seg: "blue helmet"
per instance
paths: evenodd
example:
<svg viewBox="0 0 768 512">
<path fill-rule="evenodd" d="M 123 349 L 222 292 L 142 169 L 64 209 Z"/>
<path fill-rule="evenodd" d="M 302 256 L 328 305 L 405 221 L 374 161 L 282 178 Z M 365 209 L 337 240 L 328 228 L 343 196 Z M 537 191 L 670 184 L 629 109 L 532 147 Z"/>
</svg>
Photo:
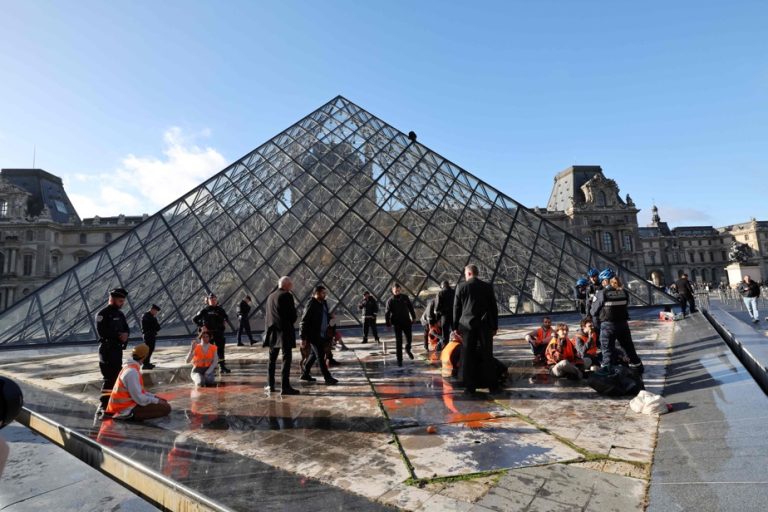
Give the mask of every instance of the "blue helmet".
<svg viewBox="0 0 768 512">
<path fill-rule="evenodd" d="M 578 287 L 585 286 L 588 284 L 588 280 L 586 278 L 582 277 L 576 281 L 576 286 Z"/>
<path fill-rule="evenodd" d="M 612 278 L 616 275 L 614 271 L 610 268 L 605 268 L 604 270 L 600 272 L 598 277 L 601 281 L 604 280 L 609 280 Z"/>
<path fill-rule="evenodd" d="M 587 276 L 592 277 L 597 277 L 599 273 L 599 271 L 598 270 L 594 268 L 590 268 L 587 272 Z"/>
</svg>

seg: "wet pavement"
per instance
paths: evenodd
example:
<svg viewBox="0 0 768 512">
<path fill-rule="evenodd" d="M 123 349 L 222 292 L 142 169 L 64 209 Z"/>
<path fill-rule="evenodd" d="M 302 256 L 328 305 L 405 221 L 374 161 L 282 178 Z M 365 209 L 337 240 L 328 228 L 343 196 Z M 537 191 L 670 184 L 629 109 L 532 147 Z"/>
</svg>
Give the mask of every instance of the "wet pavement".
<svg viewBox="0 0 768 512">
<path fill-rule="evenodd" d="M 331 371 L 341 381 L 336 387 L 298 381 L 297 361 L 293 383 L 303 394 L 284 398 L 264 391 L 267 353 L 261 348 L 228 346 L 228 362 L 233 371 L 212 388 L 193 390 L 184 361 L 186 346 L 163 346 L 152 357 L 158 369 L 145 372 L 145 385 L 170 401 L 174 409 L 169 417 L 140 424 L 109 421 L 93 424 L 92 416 L 100 388 L 95 353 L 49 355 L 19 351 L 0 353 L 0 372 L 22 381 L 29 408 L 96 439 L 235 510 L 250 510 L 256 502 L 261 510 L 374 510 L 395 507 L 410 510 L 515 510 L 522 501 L 529 510 L 573 507 L 599 509 L 641 510 L 659 419 L 630 412 L 627 399 L 601 398 L 582 381 L 560 381 L 550 378 L 545 368 L 533 366 L 523 335 L 534 327 L 533 322 L 501 328 L 496 344 L 496 356 L 510 366 L 510 378 L 502 394 L 467 396 L 440 377 L 439 369 L 419 352 L 401 368 L 375 344 L 361 345 L 351 336 L 345 339 L 354 350 L 335 354 L 341 365 Z M 646 366 L 646 388 L 656 392 L 662 388 L 674 324 L 656 321 L 649 316 L 632 322 L 633 336 Z M 568 492 L 585 493 L 589 499 L 568 502 Z M 617 485 L 627 490 L 614 497 L 606 489 Z"/>
<path fill-rule="evenodd" d="M 768 456 L 768 440 L 764 434 L 768 416 L 768 398 L 713 328 L 701 315 L 695 315 L 692 319 L 675 323 L 675 345 L 663 395 L 674 405 L 675 413 L 662 416 L 649 493 L 649 511 L 687 510 L 712 511 L 735 510 L 763 510 L 768 502 L 768 479 L 765 475 L 765 461 Z M 744 323 L 748 330 L 752 325 Z"/>
</svg>

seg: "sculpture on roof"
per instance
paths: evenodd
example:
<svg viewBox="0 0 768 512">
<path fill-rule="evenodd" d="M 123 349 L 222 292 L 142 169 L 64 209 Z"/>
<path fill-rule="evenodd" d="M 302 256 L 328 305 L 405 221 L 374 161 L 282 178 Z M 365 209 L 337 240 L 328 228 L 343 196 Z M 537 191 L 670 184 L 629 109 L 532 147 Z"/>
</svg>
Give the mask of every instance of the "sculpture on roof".
<svg viewBox="0 0 768 512">
<path fill-rule="evenodd" d="M 742 263 L 746 263 L 752 255 L 752 251 L 751 247 L 747 244 L 734 241 L 731 246 L 728 255 L 729 261 L 733 262 Z"/>
</svg>

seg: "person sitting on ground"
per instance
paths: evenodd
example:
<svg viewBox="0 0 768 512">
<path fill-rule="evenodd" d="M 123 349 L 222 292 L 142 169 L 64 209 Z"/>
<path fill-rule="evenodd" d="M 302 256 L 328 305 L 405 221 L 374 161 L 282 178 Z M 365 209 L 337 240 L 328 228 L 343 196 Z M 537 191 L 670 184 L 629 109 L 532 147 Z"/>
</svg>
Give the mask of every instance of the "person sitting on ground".
<svg viewBox="0 0 768 512">
<path fill-rule="evenodd" d="M 552 326 L 550 317 L 544 317 L 542 320 L 542 326 L 532 331 L 525 336 L 525 340 L 529 343 L 532 352 L 534 356 L 534 363 L 545 363 L 545 352 L 548 342 L 554 335 L 551 326 Z"/>
<path fill-rule="evenodd" d="M 568 326 L 564 323 L 558 323 L 556 329 L 556 334 L 551 340 L 546 348 L 546 355 L 547 363 L 550 367 L 551 374 L 556 377 L 566 377 L 570 379 L 577 379 L 581 378 L 581 372 L 584 364 L 583 360 L 579 358 L 573 342 L 568 337 Z"/>
<path fill-rule="evenodd" d="M 210 343 L 211 336 L 206 327 L 201 327 L 198 339 L 193 341 L 186 359 L 187 363 L 192 363 L 193 367 L 191 377 L 195 386 L 202 387 L 211 386 L 215 384 L 215 370 L 218 364 L 217 347 Z"/>
<path fill-rule="evenodd" d="M 574 345 L 576 349 L 578 357 L 582 359 L 584 363 L 584 368 L 594 372 L 599 368 L 602 358 L 598 346 L 598 334 L 593 325 L 591 317 L 586 317 L 580 321 L 580 331 L 574 339 Z"/>
<path fill-rule="evenodd" d="M 141 370 L 141 365 L 149 353 L 149 347 L 145 344 L 139 344 L 134 347 L 131 358 L 126 359 L 111 393 L 105 413 L 116 419 L 126 419 L 138 421 L 166 416 L 171 412 L 171 406 L 166 400 L 151 393 L 145 392 Z"/>
</svg>

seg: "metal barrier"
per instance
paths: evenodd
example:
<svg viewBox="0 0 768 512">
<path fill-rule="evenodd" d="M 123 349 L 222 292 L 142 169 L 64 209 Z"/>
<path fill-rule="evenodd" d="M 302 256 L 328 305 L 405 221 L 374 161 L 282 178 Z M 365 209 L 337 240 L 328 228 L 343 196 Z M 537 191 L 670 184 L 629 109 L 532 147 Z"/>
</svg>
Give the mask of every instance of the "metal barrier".
<svg viewBox="0 0 768 512">
<path fill-rule="evenodd" d="M 17 417 L 17 421 L 61 447 L 69 453 L 147 500 L 163 510 L 177 512 L 234 512 L 229 508 L 217 503 L 185 486 L 132 460 L 110 448 L 99 444 L 93 440 L 79 433 L 25 407 Z"/>
</svg>

